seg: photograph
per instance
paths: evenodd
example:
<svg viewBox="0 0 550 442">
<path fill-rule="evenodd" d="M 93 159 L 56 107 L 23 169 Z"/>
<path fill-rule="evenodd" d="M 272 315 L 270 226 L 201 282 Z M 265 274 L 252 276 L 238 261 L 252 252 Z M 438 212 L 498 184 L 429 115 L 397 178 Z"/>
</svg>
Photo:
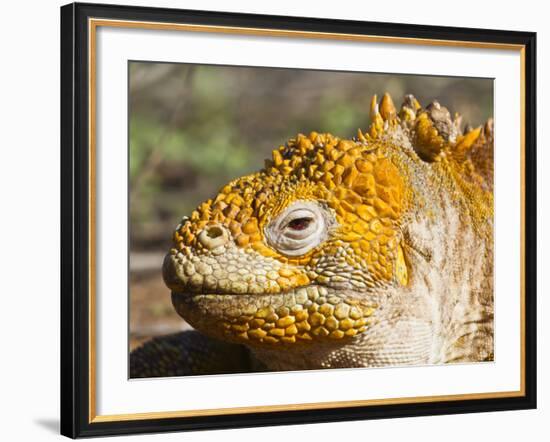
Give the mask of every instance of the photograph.
<svg viewBox="0 0 550 442">
<path fill-rule="evenodd" d="M 499 356 L 494 353 L 493 231 L 494 79 L 487 78 L 155 62 L 128 60 L 129 250 L 129 378 L 139 378 L 283 371 L 364 368 L 466 363 L 491 363 Z"/>
</svg>

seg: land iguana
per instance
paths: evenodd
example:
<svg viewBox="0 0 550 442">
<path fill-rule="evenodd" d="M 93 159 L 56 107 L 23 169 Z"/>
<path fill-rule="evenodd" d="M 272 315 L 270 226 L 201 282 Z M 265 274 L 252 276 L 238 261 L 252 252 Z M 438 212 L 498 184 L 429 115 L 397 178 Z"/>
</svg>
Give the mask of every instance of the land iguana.
<svg viewBox="0 0 550 442">
<path fill-rule="evenodd" d="M 300 134 L 275 150 L 261 171 L 229 182 L 215 197 L 202 203 L 189 217 L 184 217 L 173 235 L 173 245 L 163 263 L 163 278 L 172 293 L 173 307 L 195 330 L 153 340 L 130 354 L 131 377 L 137 377 L 273 370 L 286 370 L 488 361 L 493 360 L 493 124 L 491 119 L 483 126 L 463 129 L 461 119 L 435 101 L 424 108 L 409 94 L 398 111 L 387 93 L 379 103 L 375 95 L 370 106 L 371 122 L 366 134 L 360 130 L 353 139 L 341 139 L 329 133 Z"/>
</svg>

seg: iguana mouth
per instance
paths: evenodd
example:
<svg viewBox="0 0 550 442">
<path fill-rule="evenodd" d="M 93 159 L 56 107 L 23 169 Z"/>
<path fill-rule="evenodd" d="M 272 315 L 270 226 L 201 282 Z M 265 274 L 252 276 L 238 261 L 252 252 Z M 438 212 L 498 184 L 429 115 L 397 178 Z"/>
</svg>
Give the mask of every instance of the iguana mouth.
<svg viewBox="0 0 550 442">
<path fill-rule="evenodd" d="M 321 286 L 312 285 L 293 290 L 280 294 L 231 294 L 209 293 L 205 294 L 172 292 L 172 302 L 177 312 L 194 327 L 212 336 L 232 341 L 254 345 L 263 344 L 293 344 L 313 342 L 320 340 L 327 341 L 336 341 L 351 338 L 365 331 L 370 323 L 369 318 L 375 311 L 376 305 L 368 305 L 339 291 Z"/>
</svg>

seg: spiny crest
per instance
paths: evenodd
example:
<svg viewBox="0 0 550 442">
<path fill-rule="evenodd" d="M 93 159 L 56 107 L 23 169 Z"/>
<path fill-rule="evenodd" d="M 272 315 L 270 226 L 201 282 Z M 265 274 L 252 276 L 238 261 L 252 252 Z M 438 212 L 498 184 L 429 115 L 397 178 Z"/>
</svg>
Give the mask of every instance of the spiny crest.
<svg viewBox="0 0 550 442">
<path fill-rule="evenodd" d="M 479 149 L 492 143 L 493 133 L 493 123 L 491 119 L 485 125 L 474 128 L 467 126 L 462 130 L 462 116 L 456 113 L 453 118 L 447 108 L 442 106 L 435 100 L 424 109 L 413 95 L 407 95 L 398 113 L 391 97 L 387 92 L 378 104 L 376 94 L 372 97 L 370 109 L 371 122 L 366 140 L 380 138 L 395 131 L 398 126 L 403 130 L 408 137 L 415 151 L 421 159 L 427 162 L 439 161 L 442 157 L 448 157 L 460 162 L 472 156 L 474 151 L 482 156 Z"/>
<path fill-rule="evenodd" d="M 424 109 L 413 95 L 406 95 L 400 109 L 397 109 L 390 94 L 385 93 L 379 102 L 376 94 L 372 97 L 370 105 L 370 126 L 365 134 L 359 128 L 356 137 L 351 140 L 342 140 L 330 134 L 321 134 L 314 132 L 307 136 L 300 134 L 286 144 L 273 151 L 271 160 L 266 160 L 265 171 L 276 169 L 285 176 L 291 174 L 318 179 L 323 175 L 318 167 L 321 156 L 326 160 L 335 161 L 340 153 L 354 147 L 368 150 L 374 141 L 393 136 L 400 131 L 408 140 L 419 157 L 426 162 L 434 162 L 447 158 L 460 163 L 470 159 L 483 178 L 492 180 L 488 170 L 492 163 L 493 122 L 491 118 L 485 125 L 473 128 L 468 125 L 463 126 L 462 116 L 456 112 L 453 117 L 448 109 L 435 100 Z M 333 147 L 338 148 L 331 153 Z"/>
</svg>

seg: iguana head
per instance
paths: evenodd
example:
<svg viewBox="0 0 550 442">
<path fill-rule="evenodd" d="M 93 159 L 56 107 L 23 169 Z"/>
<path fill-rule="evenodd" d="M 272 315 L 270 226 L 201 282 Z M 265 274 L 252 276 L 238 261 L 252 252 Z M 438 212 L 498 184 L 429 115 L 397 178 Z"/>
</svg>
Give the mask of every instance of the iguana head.
<svg viewBox="0 0 550 442">
<path fill-rule="evenodd" d="M 420 246 L 417 256 L 409 256 L 411 223 L 434 223 L 442 206 L 431 188 L 434 173 L 433 162 L 446 163 L 445 150 L 464 142 L 463 150 L 471 147 L 480 135 L 480 130 L 473 134 L 461 134 L 456 121 L 444 121 L 433 112 L 422 109 L 413 97 L 409 96 L 398 114 L 387 93 L 379 104 L 374 96 L 371 108 L 372 123 L 367 134 L 360 132 L 354 139 L 342 139 L 327 133 L 300 134 L 277 149 L 259 172 L 239 178 L 225 185 L 213 199 L 204 202 L 188 217 L 184 217 L 173 236 L 173 247 L 166 257 L 163 269 L 165 282 L 171 290 L 174 307 L 191 325 L 209 335 L 258 347 L 280 347 L 343 344 L 370 330 L 389 300 L 411 291 L 411 278 L 419 277 L 414 261 L 424 252 Z M 444 112 L 438 105 L 432 111 Z"/>
</svg>

